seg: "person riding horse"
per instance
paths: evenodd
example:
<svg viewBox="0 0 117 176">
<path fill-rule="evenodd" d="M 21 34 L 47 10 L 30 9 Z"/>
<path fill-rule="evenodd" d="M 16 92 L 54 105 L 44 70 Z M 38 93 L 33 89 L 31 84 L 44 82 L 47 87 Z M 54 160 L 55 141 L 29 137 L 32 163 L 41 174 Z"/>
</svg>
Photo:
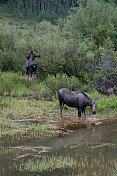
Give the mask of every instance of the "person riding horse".
<svg viewBox="0 0 117 176">
<path fill-rule="evenodd" d="M 37 63 L 33 60 L 37 57 L 40 57 L 40 54 L 33 53 L 32 49 L 31 51 L 28 51 L 28 55 L 26 61 L 26 66 L 25 64 L 26 69 L 26 73 L 28 77 L 29 80 L 29 71 L 31 76 L 31 81 L 33 78 L 32 77 L 33 71 L 35 76 L 34 79 L 34 81 L 36 77 Z"/>
</svg>

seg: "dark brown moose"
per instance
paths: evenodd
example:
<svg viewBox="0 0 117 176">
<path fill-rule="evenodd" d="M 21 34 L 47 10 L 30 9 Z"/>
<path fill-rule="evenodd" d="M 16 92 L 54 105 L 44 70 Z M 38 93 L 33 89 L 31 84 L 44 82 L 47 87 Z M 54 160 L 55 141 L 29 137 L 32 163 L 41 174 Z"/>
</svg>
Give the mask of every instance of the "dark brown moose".
<svg viewBox="0 0 117 176">
<path fill-rule="evenodd" d="M 34 79 L 35 81 L 36 77 L 37 63 L 33 60 L 37 57 L 40 57 L 40 54 L 33 53 L 32 49 L 31 51 L 28 51 L 28 55 L 29 54 L 26 60 L 26 66 L 25 64 L 26 69 L 26 73 L 28 77 L 29 80 L 29 72 L 31 76 L 31 81 L 33 78 L 32 76 L 34 72 Z"/>
<path fill-rule="evenodd" d="M 95 114 L 96 114 L 96 101 L 100 98 L 98 97 L 94 100 L 93 100 L 86 95 L 86 94 L 82 92 L 78 93 L 74 93 L 69 90 L 65 88 L 61 88 L 63 89 L 60 89 L 58 93 L 60 106 L 60 114 L 62 118 L 62 112 L 64 105 L 65 104 L 70 107 L 73 107 L 78 109 L 78 117 L 82 118 L 81 117 L 81 113 L 83 113 L 84 118 L 86 116 L 85 113 L 85 109 L 88 105 L 89 106 L 92 108 L 92 113 Z"/>
</svg>

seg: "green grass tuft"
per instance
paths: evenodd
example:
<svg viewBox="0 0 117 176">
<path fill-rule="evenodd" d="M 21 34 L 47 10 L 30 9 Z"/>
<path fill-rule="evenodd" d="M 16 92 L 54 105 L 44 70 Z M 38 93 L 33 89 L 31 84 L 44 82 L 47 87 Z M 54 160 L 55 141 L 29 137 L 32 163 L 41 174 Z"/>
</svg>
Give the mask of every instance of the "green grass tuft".
<svg viewBox="0 0 117 176">
<path fill-rule="evenodd" d="M 30 94 L 30 82 L 27 80 L 20 77 L 18 73 L 16 74 L 17 73 L 12 73 L 8 72 L 6 73 L 2 72 L 4 73 L 0 73 L 0 94 L 2 95 L 9 96 L 7 95 L 11 96 L 15 96 L 22 97 Z"/>
</svg>

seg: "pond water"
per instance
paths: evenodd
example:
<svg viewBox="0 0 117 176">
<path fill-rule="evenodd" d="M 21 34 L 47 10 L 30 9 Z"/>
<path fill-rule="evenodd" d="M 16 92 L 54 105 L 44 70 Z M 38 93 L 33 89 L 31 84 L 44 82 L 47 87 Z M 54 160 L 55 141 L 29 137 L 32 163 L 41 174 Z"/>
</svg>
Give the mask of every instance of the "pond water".
<svg viewBox="0 0 117 176">
<path fill-rule="evenodd" d="M 111 176 L 115 165 L 117 161 L 117 123 L 116 119 L 111 121 L 105 121 L 101 124 L 93 127 L 77 129 L 63 136 L 59 136 L 47 139 L 33 139 L 23 136 L 21 139 L 19 136 L 7 137 L 0 139 L 0 176 L 60 176 Z"/>
</svg>

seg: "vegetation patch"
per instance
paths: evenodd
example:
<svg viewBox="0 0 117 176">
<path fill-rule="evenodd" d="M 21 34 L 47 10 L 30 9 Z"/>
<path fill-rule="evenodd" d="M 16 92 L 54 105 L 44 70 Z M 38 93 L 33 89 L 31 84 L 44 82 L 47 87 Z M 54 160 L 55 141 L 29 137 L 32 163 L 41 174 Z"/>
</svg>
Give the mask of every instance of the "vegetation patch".
<svg viewBox="0 0 117 176">
<path fill-rule="evenodd" d="M 62 170 L 62 169 L 66 170 L 64 169 L 70 169 L 70 168 L 72 169 L 76 167 L 77 165 L 77 161 L 74 159 L 70 157 L 66 156 L 58 156 L 54 155 L 50 156 L 46 155 L 44 156 L 39 160 L 40 159 L 36 160 L 33 160 L 29 159 L 26 163 L 20 164 L 19 169 L 19 171 L 24 171 L 37 172 L 52 171 L 58 169 Z"/>
<path fill-rule="evenodd" d="M 21 99 L 10 97 L 0 97 L 0 137 L 6 136 L 8 135 L 13 136 L 25 136 L 33 138 L 44 138 L 49 137 L 56 136 L 60 135 L 62 129 L 62 132 L 76 128 L 82 127 L 86 127 L 88 123 L 88 121 L 86 120 L 78 119 L 77 114 L 77 109 L 71 108 L 70 108 L 66 106 L 65 107 L 63 111 L 63 118 L 60 118 L 59 111 L 59 104 L 58 100 L 51 101 L 37 100 L 30 100 L 21 98 Z M 93 119 L 99 118 L 99 119 L 116 117 L 117 113 L 117 98 L 115 97 L 110 97 L 108 98 L 104 96 L 100 95 L 99 94 L 100 99 L 97 103 L 97 115 L 96 117 L 91 115 L 91 112 L 90 107 L 86 109 L 87 118 L 95 118 Z M 97 97 L 97 92 L 90 94 L 90 97 L 94 97 L 93 98 Z"/>
<path fill-rule="evenodd" d="M 52 75 L 53 76 L 49 75 L 48 76 L 44 81 L 39 83 L 37 87 L 38 91 L 41 96 L 47 96 L 58 97 L 58 90 L 62 87 L 69 88 L 67 89 L 73 90 L 78 89 L 80 88 L 80 84 L 79 79 L 74 76 L 69 77 L 65 74 L 59 74 L 59 72 L 56 76 Z"/>
<path fill-rule="evenodd" d="M 40 138 L 39 137 L 43 138 L 52 136 L 57 135 L 58 132 L 56 132 L 56 122 L 58 118 L 57 115 L 59 114 L 49 109 L 53 107 L 53 109 L 56 105 L 56 104 L 52 102 L 37 101 L 35 100 L 31 101 L 26 99 L 8 98 L 5 98 L 1 97 L 0 100 L 1 113 L 0 114 L 0 134 L 1 138 L 3 136 L 9 135 L 24 136 L 24 135 L 28 137 L 28 136 L 36 138 Z"/>
<path fill-rule="evenodd" d="M 31 94 L 30 86 L 31 84 L 28 80 L 21 78 L 21 74 L 20 73 L 16 73 L 6 72 L 8 73 L 3 72 L 5 73 L 0 73 L 0 93 L 1 95 L 10 96 L 14 96 L 21 97 L 26 96 Z"/>
</svg>

